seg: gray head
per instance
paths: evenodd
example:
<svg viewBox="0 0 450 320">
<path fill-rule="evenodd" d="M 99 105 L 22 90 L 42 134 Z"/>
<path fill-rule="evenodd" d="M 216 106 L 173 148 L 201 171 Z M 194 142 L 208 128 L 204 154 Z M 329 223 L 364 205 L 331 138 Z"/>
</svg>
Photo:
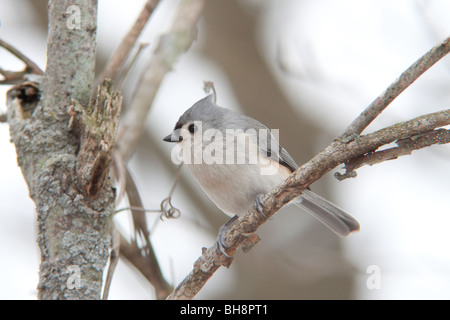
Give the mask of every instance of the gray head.
<svg viewBox="0 0 450 320">
<path fill-rule="evenodd" d="M 185 112 L 178 120 L 172 133 L 163 139 L 165 142 L 182 142 L 182 137 L 179 132 L 183 129 L 188 130 L 192 135 L 196 129 L 194 122 L 201 122 L 203 130 L 216 129 L 224 133 L 226 129 L 245 129 L 252 128 L 256 129 L 265 127 L 257 121 L 244 115 L 241 115 L 225 108 L 217 106 L 214 102 L 214 95 L 208 95 L 208 96 L 200 100 L 187 110 Z"/>
<path fill-rule="evenodd" d="M 297 165 L 287 151 L 279 145 L 277 139 L 274 139 L 269 129 L 258 121 L 252 118 L 218 106 L 214 102 L 214 98 L 212 94 L 197 102 L 180 117 L 172 133 L 162 139 L 167 142 L 176 142 L 178 143 L 190 138 L 192 140 L 197 129 L 196 123 L 201 122 L 202 130 L 204 132 L 211 129 L 221 131 L 222 137 L 226 137 L 226 129 L 237 130 L 242 130 L 246 132 L 252 131 L 256 133 L 255 137 L 260 153 L 265 155 L 281 163 L 293 171 L 297 168 Z M 261 132 L 267 135 L 265 139 L 261 140 L 260 137 Z"/>
</svg>

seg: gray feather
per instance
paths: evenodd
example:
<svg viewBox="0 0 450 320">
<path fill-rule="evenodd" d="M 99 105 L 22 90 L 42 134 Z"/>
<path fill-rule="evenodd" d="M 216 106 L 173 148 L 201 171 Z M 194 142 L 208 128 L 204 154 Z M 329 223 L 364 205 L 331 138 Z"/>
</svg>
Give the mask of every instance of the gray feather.
<svg viewBox="0 0 450 320">
<path fill-rule="evenodd" d="M 305 209 L 329 228 L 341 237 L 346 237 L 351 233 L 360 229 L 360 226 L 357 220 L 341 209 L 327 200 L 309 190 L 305 190 L 299 199 L 294 200 L 294 203 Z"/>
</svg>

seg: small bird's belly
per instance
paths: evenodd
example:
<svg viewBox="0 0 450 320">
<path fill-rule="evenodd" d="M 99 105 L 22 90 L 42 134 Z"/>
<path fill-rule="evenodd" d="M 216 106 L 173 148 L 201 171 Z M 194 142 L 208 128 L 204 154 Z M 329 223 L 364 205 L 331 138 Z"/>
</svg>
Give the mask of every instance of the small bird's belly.
<svg viewBox="0 0 450 320">
<path fill-rule="evenodd" d="M 261 173 L 260 166 L 248 164 L 204 164 L 198 165 L 192 164 L 187 166 L 191 174 L 198 183 L 209 198 L 225 213 L 230 216 L 236 215 L 241 216 L 245 214 L 254 204 L 258 194 L 265 194 L 282 182 L 285 179 L 278 174 L 266 175 Z"/>
</svg>

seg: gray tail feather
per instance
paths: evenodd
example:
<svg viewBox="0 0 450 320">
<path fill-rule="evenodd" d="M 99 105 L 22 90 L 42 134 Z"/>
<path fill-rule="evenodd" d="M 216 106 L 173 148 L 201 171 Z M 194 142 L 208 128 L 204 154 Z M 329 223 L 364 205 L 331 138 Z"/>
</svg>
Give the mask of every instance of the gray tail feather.
<svg viewBox="0 0 450 320">
<path fill-rule="evenodd" d="M 360 226 L 357 220 L 344 211 L 320 196 L 309 190 L 305 190 L 301 196 L 293 201 L 294 203 L 305 209 L 338 235 L 342 237 L 346 237 L 351 233 L 360 229 Z"/>
</svg>

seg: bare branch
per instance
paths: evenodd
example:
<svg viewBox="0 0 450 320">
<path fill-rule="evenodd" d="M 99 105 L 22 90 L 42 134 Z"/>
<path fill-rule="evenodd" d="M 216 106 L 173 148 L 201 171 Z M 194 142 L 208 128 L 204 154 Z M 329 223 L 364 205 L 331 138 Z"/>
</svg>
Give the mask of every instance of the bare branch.
<svg viewBox="0 0 450 320">
<path fill-rule="evenodd" d="M 43 75 L 44 73 L 35 63 L 20 51 L 10 44 L 5 41 L 1 39 L 0 40 L 0 47 L 2 47 L 8 51 L 15 56 L 25 64 L 25 70 L 22 72 Z"/>
<path fill-rule="evenodd" d="M 0 74 L 2 75 L 4 79 L 0 80 L 0 85 L 10 85 L 22 83 L 24 80 L 25 82 L 26 75 L 27 75 L 31 74 L 25 70 L 21 71 L 10 71 L 0 68 Z"/>
<path fill-rule="evenodd" d="M 346 130 L 344 134 L 338 138 L 344 141 L 348 141 L 358 136 L 390 103 L 425 72 L 450 51 L 450 36 L 442 42 L 431 49 L 413 64 L 379 96 L 354 120 Z"/>
<path fill-rule="evenodd" d="M 161 276 L 155 278 L 154 264 L 149 263 L 148 258 L 142 255 L 140 251 L 137 247 L 135 242 L 130 243 L 121 235 L 120 242 L 120 249 L 121 257 L 123 257 L 127 260 L 151 283 L 152 283 L 155 288 L 155 292 L 158 299 L 165 299 L 171 291 L 171 286 L 166 283 Z M 164 281 L 157 281 L 161 279 Z"/>
<path fill-rule="evenodd" d="M 172 289 L 164 279 L 151 244 L 143 207 L 139 194 L 134 182 L 125 165 L 127 157 L 134 146 L 130 141 L 135 142 L 140 134 L 148 112 L 154 97 L 164 77 L 172 68 L 179 55 L 186 52 L 196 37 L 196 25 L 199 19 L 205 0 L 182 0 L 180 4 L 172 26 L 168 34 L 161 36 L 160 41 L 150 62 L 142 74 L 138 87 L 129 108 L 129 113 L 124 117 L 121 131 L 117 137 L 117 147 L 114 154 L 116 174 L 121 184 L 118 201 L 126 191 L 130 205 L 135 231 L 134 240 L 130 243 L 121 235 L 120 248 L 120 253 L 141 272 L 154 287 L 158 299 L 165 299 Z M 107 77 L 121 80 L 116 84 L 119 88 L 127 70 L 125 63 L 135 42 L 159 1 L 148 0 L 140 15 L 131 29 L 116 50 L 99 79 Z M 143 47 L 141 45 L 138 54 Z M 143 244 L 138 246 L 138 242 Z"/>
<path fill-rule="evenodd" d="M 394 141 L 416 137 L 443 126 L 450 125 L 450 110 L 443 111 L 421 117 L 392 126 L 364 136 L 358 136 L 396 97 L 430 67 L 450 51 L 450 37 L 429 51 L 408 69 L 354 120 L 344 133 L 321 152 L 299 168 L 279 186 L 267 194 L 261 199 L 264 210 L 262 215 L 254 205 L 244 216 L 240 217 L 229 226 L 222 240 L 227 249 L 227 256 L 221 253 L 216 246 L 203 250 L 202 255 L 195 263 L 192 271 L 177 287 L 167 299 L 191 299 L 195 296 L 216 270 L 222 266 L 228 267 L 231 263 L 235 252 L 240 247 L 254 244 L 257 240 L 254 233 L 263 223 L 285 205 L 300 195 L 307 187 L 340 164 L 365 155 L 377 149 Z"/>
<path fill-rule="evenodd" d="M 17 84 L 21 83 L 25 81 L 27 75 L 34 74 L 39 75 L 43 75 L 43 71 L 32 61 L 21 52 L 10 44 L 0 38 L 0 47 L 4 48 L 15 56 L 19 59 L 25 64 L 25 68 L 21 71 L 11 71 L 0 68 L 0 73 L 4 79 L 0 80 L 0 85 L 6 85 Z"/>
<path fill-rule="evenodd" d="M 233 255 L 239 247 L 253 244 L 256 240 L 253 234 L 258 228 L 281 208 L 302 193 L 307 187 L 340 164 L 361 156 L 391 142 L 426 133 L 439 127 L 450 125 L 450 110 L 439 112 L 419 117 L 409 121 L 403 122 L 367 135 L 362 136 L 347 143 L 337 139 L 312 159 L 297 169 L 286 181 L 263 197 L 262 202 L 264 209 L 263 215 L 253 206 L 245 216 L 241 217 L 229 227 L 223 239 L 229 258 L 223 255 L 215 246 L 203 251 L 202 256 L 195 262 L 193 270 L 177 287 L 167 299 L 192 299 L 221 265 L 227 267 L 231 264 Z"/>
<path fill-rule="evenodd" d="M 174 18 L 173 23 L 169 32 L 161 36 L 156 49 L 151 59 L 145 68 L 138 82 L 138 86 L 134 92 L 132 101 L 130 103 L 128 113 L 124 116 L 118 137 L 118 149 L 123 158 L 126 159 L 130 156 L 135 146 L 138 139 L 141 135 L 147 115 L 158 90 L 166 74 L 171 71 L 179 56 L 188 50 L 196 37 L 196 27 L 206 0 L 182 0 L 179 5 L 177 13 Z"/>
<path fill-rule="evenodd" d="M 74 6 L 72 2 L 67 0 L 49 1 L 49 30 L 47 48 L 47 65 L 44 80 L 42 84 L 43 92 L 49 95 L 43 94 L 43 102 L 47 105 L 58 107 L 63 106 L 69 107 L 72 103 L 72 99 L 77 100 L 82 106 L 87 107 L 97 87 L 94 85 L 95 67 L 95 56 L 97 44 L 97 0 L 85 0 Z M 70 7 L 77 11 L 73 14 L 79 14 L 80 18 L 79 24 L 68 25 L 68 19 L 70 15 L 67 11 Z"/>
<path fill-rule="evenodd" d="M 110 261 L 107 274 L 105 280 L 104 288 L 103 289 L 102 300 L 107 300 L 109 295 L 110 287 L 115 270 L 119 261 L 120 255 L 120 233 L 116 228 L 114 224 L 111 224 L 111 248 Z"/>
<path fill-rule="evenodd" d="M 118 90 L 121 90 L 124 82 L 129 72 L 139 56 L 148 45 L 148 43 L 140 43 L 136 51 L 126 64 L 121 68 L 121 70 L 116 77 L 116 86 Z"/>
<path fill-rule="evenodd" d="M 353 178 L 357 176 L 355 170 L 365 165 L 370 165 L 370 166 L 389 160 L 394 160 L 401 156 L 410 155 L 412 151 L 417 150 L 437 144 L 443 144 L 450 143 L 450 130 L 442 129 L 438 129 L 396 141 L 397 147 L 395 147 L 379 151 L 373 151 L 351 160 L 345 163 L 345 173 L 341 174 L 337 171 L 334 176 L 339 180 L 343 180 L 347 178 Z"/>
<path fill-rule="evenodd" d="M 139 209 L 143 209 L 142 201 L 138 190 L 133 178 L 128 170 L 126 170 L 126 191 L 131 208 L 135 234 L 132 242 L 130 245 L 122 236 L 120 245 L 121 251 L 125 256 L 147 279 L 154 287 L 158 299 L 165 299 L 173 288 L 166 282 L 164 278 L 150 240 L 150 234 L 147 225 L 145 212 Z M 141 243 L 138 247 L 137 239 L 139 239 Z"/>
<path fill-rule="evenodd" d="M 115 80 L 119 72 L 124 64 L 137 40 L 141 33 L 157 6 L 160 2 L 160 0 L 148 0 L 144 6 L 134 24 L 122 40 L 120 44 L 116 49 L 114 53 L 108 62 L 102 73 L 100 74 L 99 79 L 101 81 L 106 78 Z"/>
</svg>

